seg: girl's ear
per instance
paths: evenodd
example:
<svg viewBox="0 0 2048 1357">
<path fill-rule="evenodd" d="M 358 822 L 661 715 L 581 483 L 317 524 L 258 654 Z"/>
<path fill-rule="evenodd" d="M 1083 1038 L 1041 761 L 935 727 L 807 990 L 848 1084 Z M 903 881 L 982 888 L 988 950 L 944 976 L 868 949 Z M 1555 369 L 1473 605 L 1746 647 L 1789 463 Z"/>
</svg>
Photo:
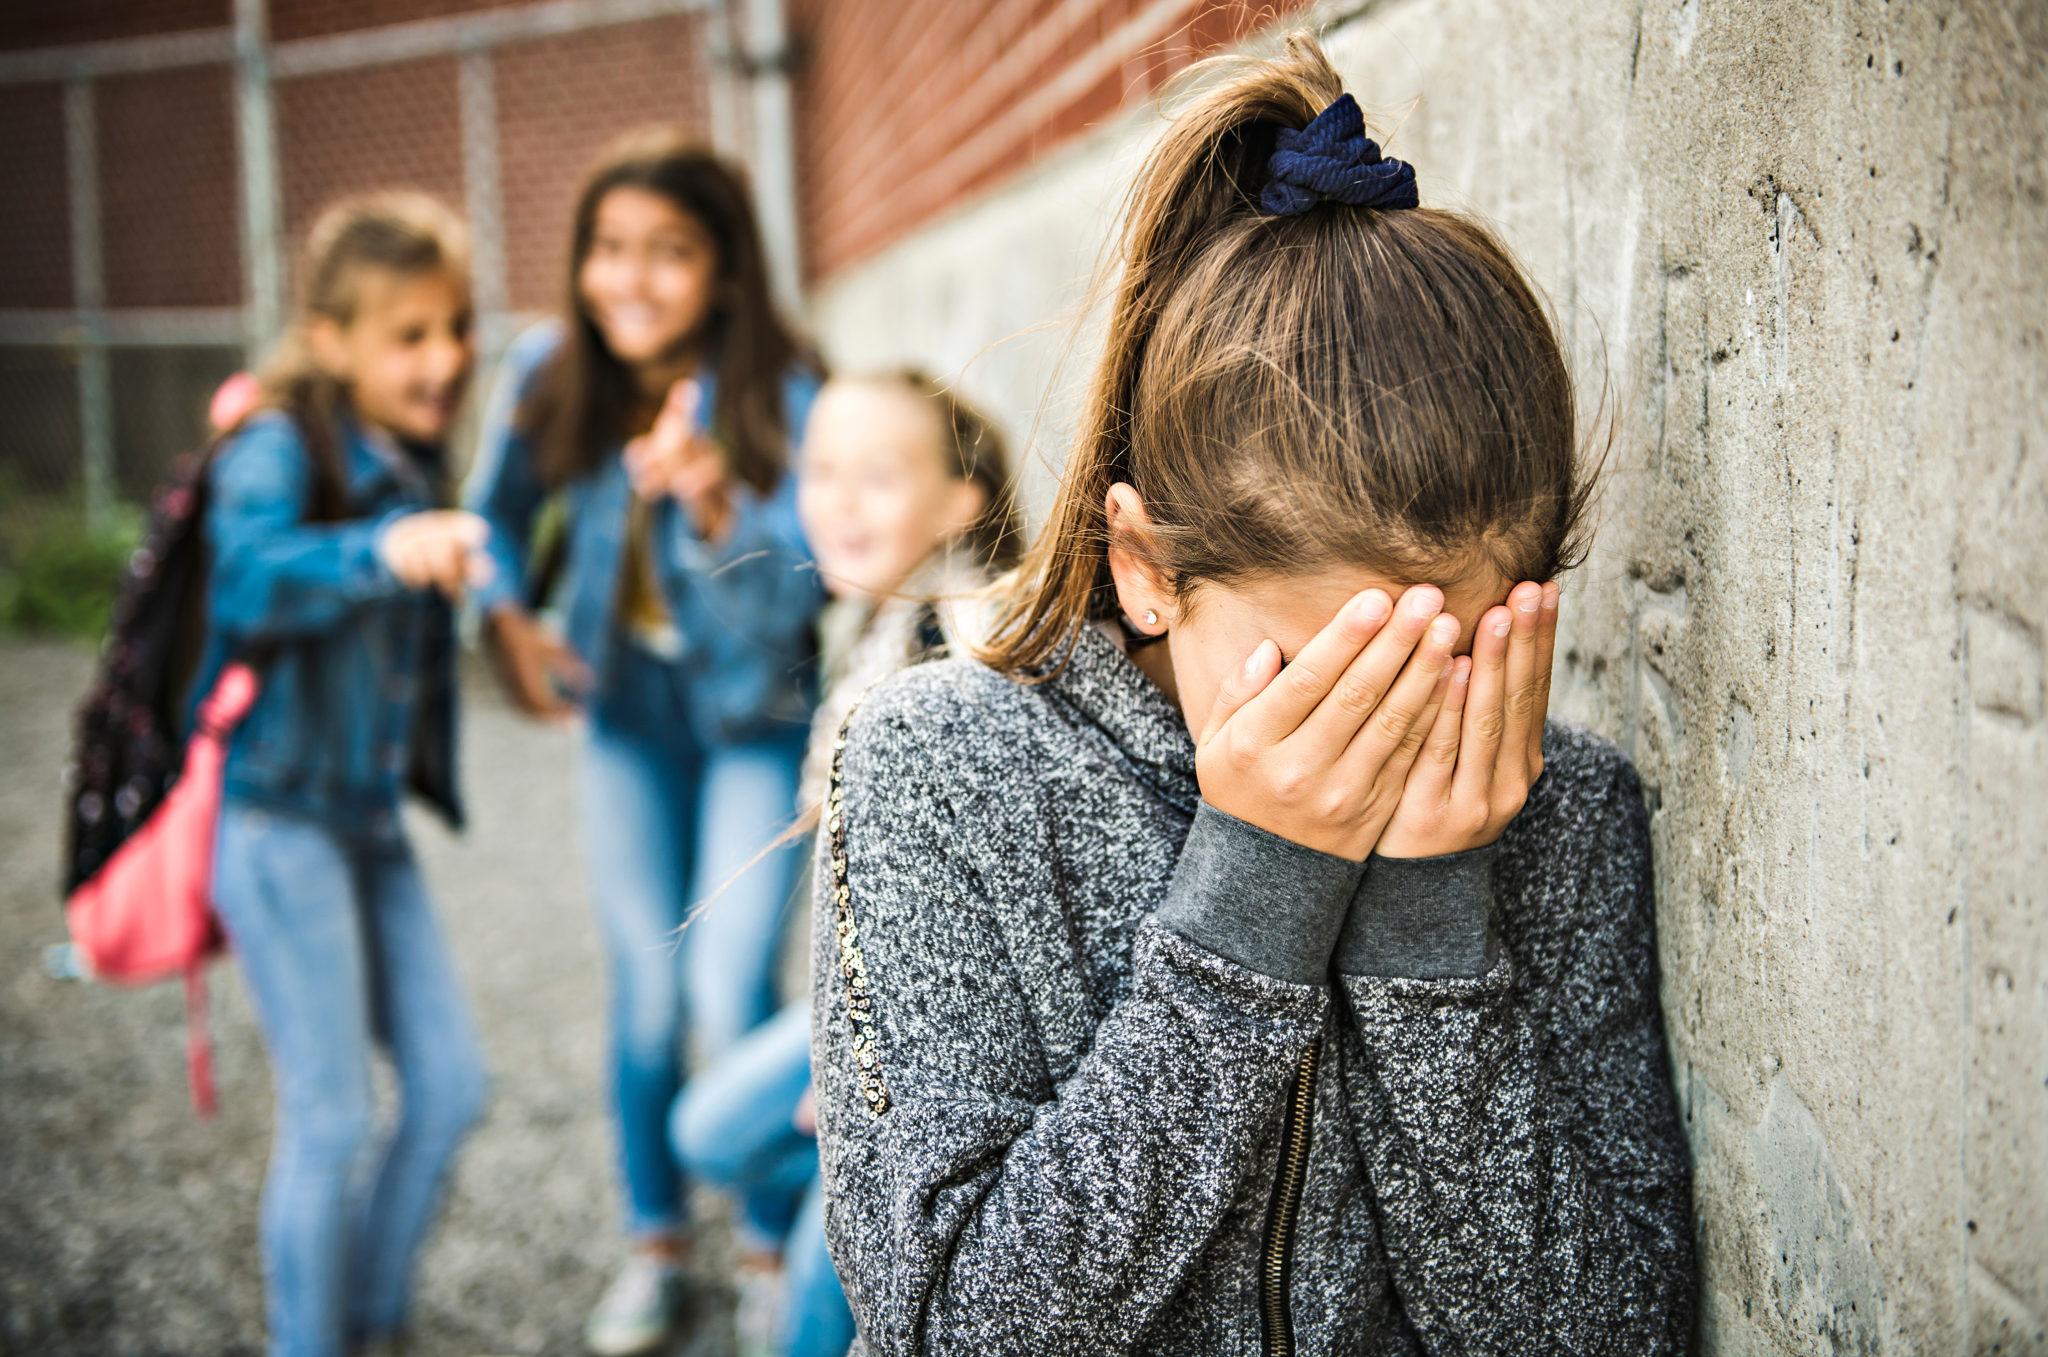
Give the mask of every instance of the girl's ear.
<svg viewBox="0 0 2048 1357">
<path fill-rule="evenodd" d="M 1143 632 L 1156 633 L 1172 626 L 1177 617 L 1173 591 L 1140 550 L 1152 526 L 1143 502 L 1135 488 L 1120 481 L 1110 487 L 1106 497 L 1108 560 L 1122 612 Z M 1157 622 L 1147 622 L 1148 613 L 1157 618 Z"/>
<path fill-rule="evenodd" d="M 307 322 L 304 334 L 308 353 L 318 367 L 334 379 L 346 382 L 349 377 L 349 358 L 341 326 L 329 316 L 316 316 Z"/>
</svg>

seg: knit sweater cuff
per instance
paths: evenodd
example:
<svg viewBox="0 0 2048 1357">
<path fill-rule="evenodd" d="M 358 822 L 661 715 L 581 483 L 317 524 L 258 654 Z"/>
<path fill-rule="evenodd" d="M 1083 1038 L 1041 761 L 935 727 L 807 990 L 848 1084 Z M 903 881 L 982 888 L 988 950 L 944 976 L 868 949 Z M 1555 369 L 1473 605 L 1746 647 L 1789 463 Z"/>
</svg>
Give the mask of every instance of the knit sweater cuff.
<svg viewBox="0 0 2048 1357">
<path fill-rule="evenodd" d="M 1275 979 L 1302 984 L 1323 984 L 1345 908 L 1357 887 L 1364 865 L 1296 844 L 1202 803 L 1198 807 L 1165 900 L 1155 917 L 1174 933 L 1231 961 Z"/>
<path fill-rule="evenodd" d="M 1488 927 L 1493 904 L 1492 873 L 1496 844 L 1461 852 L 1428 858 L 1389 858 L 1373 855 L 1367 861 L 1336 946 L 1335 963 L 1339 974 L 1427 979 L 1468 978 L 1486 973 L 1498 951 Z"/>
</svg>

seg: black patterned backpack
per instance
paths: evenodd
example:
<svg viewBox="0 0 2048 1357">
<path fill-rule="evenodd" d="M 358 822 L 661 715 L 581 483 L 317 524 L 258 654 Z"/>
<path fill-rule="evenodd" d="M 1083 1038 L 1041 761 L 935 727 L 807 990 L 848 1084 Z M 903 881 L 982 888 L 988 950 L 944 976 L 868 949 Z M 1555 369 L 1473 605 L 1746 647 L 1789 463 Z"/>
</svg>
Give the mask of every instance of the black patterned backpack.
<svg viewBox="0 0 2048 1357">
<path fill-rule="evenodd" d="M 203 447 L 176 459 L 154 493 L 146 536 L 130 558 L 92 684 L 76 714 L 74 755 L 65 778 L 70 802 L 61 894 L 66 898 L 92 877 L 159 806 L 182 770 L 197 669 L 204 651 L 210 555 L 205 530 L 213 457 L 229 435 L 219 433 Z M 340 518 L 343 493 L 332 439 L 319 421 L 297 420 L 313 463 L 308 522 Z M 216 393 L 211 423 L 232 432 L 257 403 L 255 379 L 240 373 Z M 224 404 L 236 384 L 241 409 L 224 415 Z"/>
<path fill-rule="evenodd" d="M 180 457 L 154 495 L 147 535 L 131 556 L 91 687 L 76 713 L 74 755 L 65 777 L 70 802 L 62 894 L 67 897 L 100 869 L 126 839 L 148 820 L 178 777 L 184 756 L 188 699 L 204 643 L 208 552 L 204 534 L 211 446 Z"/>
</svg>

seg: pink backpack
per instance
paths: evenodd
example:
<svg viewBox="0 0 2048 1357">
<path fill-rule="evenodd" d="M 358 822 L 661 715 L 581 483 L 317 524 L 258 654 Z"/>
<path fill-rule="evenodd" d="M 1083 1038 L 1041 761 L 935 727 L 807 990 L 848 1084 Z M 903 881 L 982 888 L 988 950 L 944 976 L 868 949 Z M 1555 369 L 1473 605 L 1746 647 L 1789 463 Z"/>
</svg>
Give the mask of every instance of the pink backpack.
<svg viewBox="0 0 2048 1357">
<path fill-rule="evenodd" d="M 225 950 L 226 940 L 212 908 L 213 869 L 228 736 L 251 707 L 260 686 L 256 674 L 246 664 L 226 666 L 199 709 L 181 768 L 172 787 L 142 825 L 126 837 L 100 867 L 71 891 L 64 907 L 74 946 L 96 979 L 136 986 L 182 975 L 186 986 L 188 1067 L 195 1106 L 202 1117 L 212 1117 L 216 1102 L 206 1015 L 205 962 Z"/>
</svg>

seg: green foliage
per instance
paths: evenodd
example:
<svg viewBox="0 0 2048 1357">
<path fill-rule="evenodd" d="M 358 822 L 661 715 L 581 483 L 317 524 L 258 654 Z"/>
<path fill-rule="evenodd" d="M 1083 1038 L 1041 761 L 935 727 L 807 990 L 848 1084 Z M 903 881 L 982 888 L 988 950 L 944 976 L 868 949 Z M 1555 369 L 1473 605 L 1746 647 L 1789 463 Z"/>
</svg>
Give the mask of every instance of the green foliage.
<svg viewBox="0 0 2048 1357">
<path fill-rule="evenodd" d="M 9 514 L 4 565 L 0 565 L 0 629 L 63 634 L 97 641 L 105 632 L 130 555 L 138 543 L 144 526 L 141 511 L 123 505 L 105 525 L 89 525 L 80 509 L 43 504 L 35 514 Z"/>
</svg>

